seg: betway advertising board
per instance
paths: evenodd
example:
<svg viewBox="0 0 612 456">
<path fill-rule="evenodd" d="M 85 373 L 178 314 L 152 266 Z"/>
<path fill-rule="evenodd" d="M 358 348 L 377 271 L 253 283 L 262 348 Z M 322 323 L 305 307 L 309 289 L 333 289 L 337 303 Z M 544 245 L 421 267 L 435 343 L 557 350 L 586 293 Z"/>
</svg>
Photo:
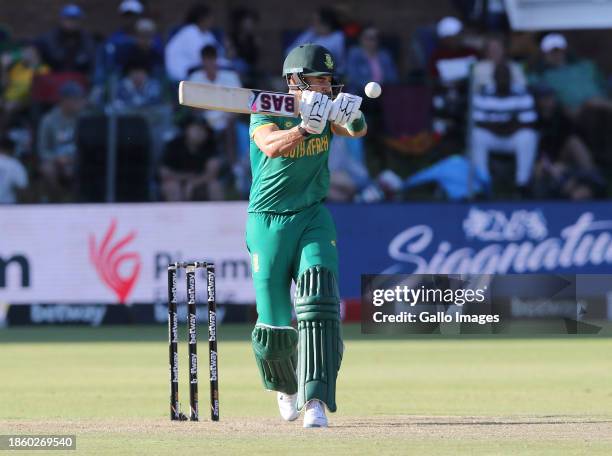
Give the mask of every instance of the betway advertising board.
<svg viewBox="0 0 612 456">
<path fill-rule="evenodd" d="M 217 271 L 217 302 L 222 303 L 254 303 L 254 295 L 250 275 L 249 258 L 244 239 L 246 203 L 215 203 L 81 205 L 0 206 L 0 302 L 15 304 L 48 303 L 115 303 L 122 304 L 160 302 L 167 300 L 167 264 L 176 261 L 213 261 Z M 198 277 L 197 290 L 199 300 L 205 300 L 205 277 Z"/>
</svg>

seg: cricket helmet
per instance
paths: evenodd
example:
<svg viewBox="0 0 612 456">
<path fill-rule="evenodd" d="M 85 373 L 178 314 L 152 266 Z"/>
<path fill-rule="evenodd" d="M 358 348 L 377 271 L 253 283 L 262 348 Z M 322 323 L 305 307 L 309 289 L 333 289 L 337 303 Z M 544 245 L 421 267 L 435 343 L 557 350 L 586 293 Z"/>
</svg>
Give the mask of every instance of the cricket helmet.
<svg viewBox="0 0 612 456">
<path fill-rule="evenodd" d="M 324 47 L 316 44 L 308 43 L 296 47 L 289 52 L 283 64 L 283 75 L 286 79 L 289 87 L 307 91 L 311 86 L 303 79 L 308 76 L 334 76 L 335 63 L 330 51 Z M 342 84 L 334 84 L 332 81 L 332 92 L 339 92 L 342 87 Z M 296 84 L 292 84 L 291 77 L 295 73 L 299 82 Z"/>
</svg>

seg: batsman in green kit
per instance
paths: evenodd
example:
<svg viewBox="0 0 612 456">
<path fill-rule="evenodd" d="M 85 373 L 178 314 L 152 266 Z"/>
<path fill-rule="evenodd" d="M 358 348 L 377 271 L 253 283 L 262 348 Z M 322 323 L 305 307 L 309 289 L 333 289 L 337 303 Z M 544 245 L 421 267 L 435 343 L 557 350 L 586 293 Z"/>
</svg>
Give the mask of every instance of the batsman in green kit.
<svg viewBox="0 0 612 456">
<path fill-rule="evenodd" d="M 325 410 L 336 411 L 336 380 L 342 359 L 343 347 L 340 325 L 338 279 L 338 260 L 335 225 L 329 212 L 323 205 L 329 186 L 328 157 L 333 134 L 356 137 L 365 135 L 367 128 L 360 109 L 361 97 L 339 92 L 340 86 L 333 83 L 334 62 L 330 52 L 322 46 L 307 44 L 293 49 L 285 60 L 282 70 L 290 91 L 299 100 L 300 118 L 252 114 L 250 125 L 250 156 L 253 180 L 251 188 L 246 237 L 251 258 L 258 317 L 252 336 L 255 357 L 265 389 L 276 392 L 281 417 L 292 422 L 304 410 L 304 427 L 325 427 L 328 423 Z M 292 325 L 292 308 L 297 318 L 297 331 Z M 297 284 L 293 301 L 290 289 L 293 280 Z"/>
</svg>

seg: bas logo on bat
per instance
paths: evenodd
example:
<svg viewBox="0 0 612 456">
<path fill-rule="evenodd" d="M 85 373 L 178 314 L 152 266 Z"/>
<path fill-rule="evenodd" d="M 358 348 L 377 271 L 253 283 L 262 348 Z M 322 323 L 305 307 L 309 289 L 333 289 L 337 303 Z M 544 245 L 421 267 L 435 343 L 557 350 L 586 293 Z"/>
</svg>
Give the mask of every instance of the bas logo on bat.
<svg viewBox="0 0 612 456">
<path fill-rule="evenodd" d="M 293 95 L 274 92 L 269 92 L 253 90 L 250 102 L 250 107 L 252 112 L 268 112 L 282 115 L 291 116 L 295 115 L 295 99 Z"/>
</svg>

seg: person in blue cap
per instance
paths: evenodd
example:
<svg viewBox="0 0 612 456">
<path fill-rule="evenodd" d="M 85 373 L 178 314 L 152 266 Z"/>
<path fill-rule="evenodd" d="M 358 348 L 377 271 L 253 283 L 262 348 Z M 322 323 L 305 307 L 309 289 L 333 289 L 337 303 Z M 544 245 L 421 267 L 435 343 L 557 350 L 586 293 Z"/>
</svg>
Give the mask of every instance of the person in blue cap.
<svg viewBox="0 0 612 456">
<path fill-rule="evenodd" d="M 66 4 L 60 11 L 58 26 L 54 29 L 37 40 L 37 46 L 41 54 L 43 61 L 49 65 L 54 72 L 77 72 L 88 74 L 93 70 L 95 51 L 95 43 L 92 36 L 82 28 L 83 10 L 77 4 Z"/>
</svg>

